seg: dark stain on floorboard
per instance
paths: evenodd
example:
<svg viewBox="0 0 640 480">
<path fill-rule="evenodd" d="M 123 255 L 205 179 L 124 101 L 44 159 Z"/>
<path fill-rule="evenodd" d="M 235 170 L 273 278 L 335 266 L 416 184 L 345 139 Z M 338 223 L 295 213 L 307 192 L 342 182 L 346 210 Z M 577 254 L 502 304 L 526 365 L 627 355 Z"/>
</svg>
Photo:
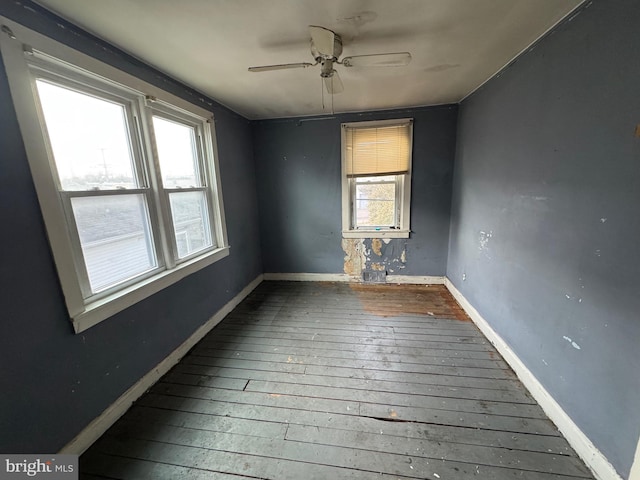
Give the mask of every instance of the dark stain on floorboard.
<svg viewBox="0 0 640 480">
<path fill-rule="evenodd" d="M 358 293 L 358 297 L 365 311 L 383 317 L 398 315 L 422 315 L 466 321 L 471 321 L 467 315 L 448 291 L 444 285 L 414 285 L 386 284 L 382 285 L 374 284 L 355 284 L 349 284 L 351 289 Z"/>
</svg>

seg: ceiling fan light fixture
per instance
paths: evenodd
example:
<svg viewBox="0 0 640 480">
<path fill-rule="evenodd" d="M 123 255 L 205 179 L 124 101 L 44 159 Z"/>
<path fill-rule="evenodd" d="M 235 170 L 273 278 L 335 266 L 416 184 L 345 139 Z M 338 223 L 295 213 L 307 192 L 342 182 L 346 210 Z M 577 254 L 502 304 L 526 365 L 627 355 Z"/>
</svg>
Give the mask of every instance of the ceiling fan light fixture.
<svg viewBox="0 0 640 480">
<path fill-rule="evenodd" d="M 323 77 L 325 87 L 328 93 L 332 95 L 342 93 L 344 90 L 344 86 L 337 71 L 334 70 L 332 75 Z"/>
<path fill-rule="evenodd" d="M 329 60 L 325 60 L 322 62 L 321 71 L 321 77 L 325 78 L 333 76 L 333 75 L 335 71 L 333 67 L 334 61 L 327 59 Z"/>
</svg>

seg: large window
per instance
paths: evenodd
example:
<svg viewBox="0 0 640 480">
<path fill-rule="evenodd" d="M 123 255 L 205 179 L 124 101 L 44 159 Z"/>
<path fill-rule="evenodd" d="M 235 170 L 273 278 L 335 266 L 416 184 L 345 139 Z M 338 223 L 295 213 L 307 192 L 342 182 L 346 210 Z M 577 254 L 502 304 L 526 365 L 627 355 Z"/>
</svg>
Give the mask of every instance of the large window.
<svg viewBox="0 0 640 480">
<path fill-rule="evenodd" d="M 408 237 L 410 229 L 410 200 L 412 145 L 412 119 L 348 123 L 342 125 L 343 219 L 343 237 Z"/>
<path fill-rule="evenodd" d="M 81 331 L 168 285 L 228 254 L 216 159 L 215 138 L 211 113 L 10 22 L 10 34 L 0 38 L 3 59 L 7 68 L 11 90 L 44 218 L 70 315 L 77 331 Z"/>
</svg>

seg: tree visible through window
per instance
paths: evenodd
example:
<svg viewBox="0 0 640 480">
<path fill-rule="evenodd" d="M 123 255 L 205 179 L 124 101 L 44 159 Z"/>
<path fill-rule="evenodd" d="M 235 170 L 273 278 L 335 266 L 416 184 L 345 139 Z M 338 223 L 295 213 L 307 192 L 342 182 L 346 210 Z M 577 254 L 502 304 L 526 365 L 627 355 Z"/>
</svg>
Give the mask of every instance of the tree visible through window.
<svg viewBox="0 0 640 480">
<path fill-rule="evenodd" d="M 398 180 L 396 176 L 385 176 L 381 177 L 357 177 L 355 180 L 355 197 L 354 214 L 356 227 L 395 227 L 398 223 L 396 203 L 396 192 Z"/>
</svg>

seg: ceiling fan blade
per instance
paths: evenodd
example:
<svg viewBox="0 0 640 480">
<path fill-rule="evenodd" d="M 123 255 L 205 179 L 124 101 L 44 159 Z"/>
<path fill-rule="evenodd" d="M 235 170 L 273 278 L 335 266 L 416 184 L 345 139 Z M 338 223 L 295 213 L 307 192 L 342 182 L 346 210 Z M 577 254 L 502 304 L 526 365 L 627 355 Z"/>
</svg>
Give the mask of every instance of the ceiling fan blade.
<svg viewBox="0 0 640 480">
<path fill-rule="evenodd" d="M 334 70 L 333 75 L 329 77 L 324 77 L 324 81 L 326 89 L 329 94 L 338 94 L 344 92 L 344 87 L 342 82 L 339 76 L 337 71 Z"/>
<path fill-rule="evenodd" d="M 306 68 L 314 65 L 314 64 L 303 62 L 299 63 L 282 64 L 264 66 L 250 67 L 248 69 L 248 71 L 253 72 L 261 72 L 279 70 L 299 68 Z"/>
<path fill-rule="evenodd" d="M 332 31 L 323 27 L 310 25 L 309 30 L 312 42 L 320 55 L 326 58 L 332 58 L 334 55 L 334 51 L 335 33 Z"/>
<path fill-rule="evenodd" d="M 401 52 L 397 53 L 378 54 L 366 55 L 361 55 L 342 58 L 342 64 L 347 67 L 380 67 L 401 66 L 405 66 L 409 64 L 412 58 L 410 53 L 406 52 Z"/>
</svg>

